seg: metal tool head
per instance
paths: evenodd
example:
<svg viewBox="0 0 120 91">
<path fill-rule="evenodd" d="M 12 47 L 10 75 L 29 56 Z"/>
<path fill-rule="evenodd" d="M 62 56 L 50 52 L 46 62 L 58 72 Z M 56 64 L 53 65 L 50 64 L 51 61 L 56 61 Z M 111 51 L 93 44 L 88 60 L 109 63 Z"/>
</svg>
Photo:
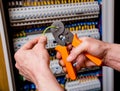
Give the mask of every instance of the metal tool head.
<svg viewBox="0 0 120 91">
<path fill-rule="evenodd" d="M 73 38 L 73 34 L 68 30 L 65 30 L 64 25 L 61 21 L 56 21 L 50 26 L 54 26 L 57 28 L 51 28 L 51 31 L 57 43 L 57 44 L 65 46 L 66 45 L 72 42 Z"/>
</svg>

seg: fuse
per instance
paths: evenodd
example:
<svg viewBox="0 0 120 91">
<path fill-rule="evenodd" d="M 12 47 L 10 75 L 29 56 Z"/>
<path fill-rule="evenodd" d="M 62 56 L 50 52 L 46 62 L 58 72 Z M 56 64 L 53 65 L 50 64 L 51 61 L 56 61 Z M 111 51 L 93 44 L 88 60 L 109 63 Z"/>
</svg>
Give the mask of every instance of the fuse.
<svg viewBox="0 0 120 91">
<path fill-rule="evenodd" d="M 82 30 L 85 30 L 84 26 L 82 26 Z"/>
<path fill-rule="evenodd" d="M 83 23 L 80 23 L 81 29 L 81 30 L 85 30 L 84 29 Z"/>
<path fill-rule="evenodd" d="M 54 4 L 57 4 L 57 0 L 55 0 Z"/>
<path fill-rule="evenodd" d="M 77 0 L 77 3 L 80 3 L 80 0 Z"/>
<path fill-rule="evenodd" d="M 77 0 L 74 0 L 74 3 L 77 3 Z"/>
<path fill-rule="evenodd" d="M 90 2 L 94 2 L 94 0 L 90 0 Z"/>
<path fill-rule="evenodd" d="M 47 4 L 46 0 L 43 0 L 43 5 L 47 5 Z"/>
<path fill-rule="evenodd" d="M 30 5 L 28 6 L 34 6 L 34 0 L 30 0 Z"/>
<path fill-rule="evenodd" d="M 75 29 L 77 32 L 79 30 L 79 26 L 76 26 Z"/>
<path fill-rule="evenodd" d="M 40 0 L 37 0 L 37 6 L 40 6 Z"/>
<path fill-rule="evenodd" d="M 23 6 L 26 6 L 26 1 L 24 0 L 22 0 Z"/>
<path fill-rule="evenodd" d="M 20 0 L 19 3 L 19 7 L 22 7 L 23 6 L 23 2 Z"/>
<path fill-rule="evenodd" d="M 9 8 L 12 8 L 12 4 L 13 3 L 9 2 L 8 3 Z"/>
<path fill-rule="evenodd" d="M 50 1 L 53 6 L 54 2 L 54 1 L 52 0 Z"/>
<path fill-rule="evenodd" d="M 91 26 L 88 28 L 92 29 L 92 26 L 91 21 L 89 26 Z"/>
<path fill-rule="evenodd" d="M 89 30 L 89 22 L 87 22 L 86 28 Z"/>
<path fill-rule="evenodd" d="M 70 27 L 70 31 L 73 31 L 72 28 L 73 27 Z"/>
<path fill-rule="evenodd" d="M 15 1 L 12 1 L 11 4 L 12 7 L 15 7 Z"/>
<path fill-rule="evenodd" d="M 19 36 L 18 32 L 16 35 L 17 39 Z"/>
<path fill-rule="evenodd" d="M 33 5 L 36 6 L 37 6 L 38 0 L 34 0 Z"/>
<path fill-rule="evenodd" d="M 44 3 L 45 2 L 41 1 L 41 5 L 44 5 Z"/>
<path fill-rule="evenodd" d="M 80 1 L 83 2 L 83 0 Z"/>
<path fill-rule="evenodd" d="M 18 7 L 19 5 L 18 1 L 15 1 L 15 7 Z"/>
<path fill-rule="evenodd" d="M 64 4 L 68 3 L 66 2 L 68 1 L 64 0 Z"/>
<path fill-rule="evenodd" d="M 90 0 L 87 0 L 87 2 L 90 2 Z"/>
<path fill-rule="evenodd" d="M 71 0 L 71 3 L 74 3 L 74 0 Z"/>
<path fill-rule="evenodd" d="M 46 1 L 48 6 L 49 4 L 50 6 L 50 1 L 49 0 Z"/>
<path fill-rule="evenodd" d="M 61 4 L 60 1 L 61 0 L 58 0 L 58 4 Z"/>
<path fill-rule="evenodd" d="M 84 25 L 84 29 L 87 29 L 87 26 L 85 22 Z"/>
<path fill-rule="evenodd" d="M 31 6 L 31 3 L 33 3 L 29 0 L 26 1 L 26 6 Z"/>
<path fill-rule="evenodd" d="M 68 0 L 68 3 L 72 3 L 70 1 L 72 0 Z"/>
<path fill-rule="evenodd" d="M 27 0 L 23 0 L 23 5 L 26 6 L 27 6 Z"/>
<path fill-rule="evenodd" d="M 64 4 L 64 0 L 61 0 L 61 4 Z"/>
<path fill-rule="evenodd" d="M 93 22 L 92 29 L 95 29 L 95 24 Z"/>
</svg>

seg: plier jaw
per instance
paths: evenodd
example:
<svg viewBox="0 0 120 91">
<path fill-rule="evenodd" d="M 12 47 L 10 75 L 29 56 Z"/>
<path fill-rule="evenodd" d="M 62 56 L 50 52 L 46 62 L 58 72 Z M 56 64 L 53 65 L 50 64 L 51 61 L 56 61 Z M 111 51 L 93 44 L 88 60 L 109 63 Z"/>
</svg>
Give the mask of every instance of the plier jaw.
<svg viewBox="0 0 120 91">
<path fill-rule="evenodd" d="M 51 31 L 58 45 L 66 46 L 67 45 L 71 43 L 72 43 L 73 38 L 73 34 L 68 30 L 65 29 L 63 23 L 59 21 L 57 21 L 55 22 L 51 25 L 57 27 L 55 28 L 51 28 Z"/>
</svg>

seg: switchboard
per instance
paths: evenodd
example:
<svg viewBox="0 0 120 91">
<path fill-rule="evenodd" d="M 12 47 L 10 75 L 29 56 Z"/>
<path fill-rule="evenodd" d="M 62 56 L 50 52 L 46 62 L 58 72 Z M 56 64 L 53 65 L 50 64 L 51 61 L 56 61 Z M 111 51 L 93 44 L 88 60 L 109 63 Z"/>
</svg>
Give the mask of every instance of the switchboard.
<svg viewBox="0 0 120 91">
<path fill-rule="evenodd" d="M 8 21 L 8 25 L 6 25 L 10 28 L 8 30 L 8 34 L 10 38 L 9 40 L 11 49 L 9 49 L 13 52 L 11 52 L 12 56 L 13 56 L 16 51 L 22 46 L 30 40 L 42 35 L 43 31 L 55 21 L 62 21 L 64 24 L 66 29 L 67 29 L 73 33 L 77 34 L 79 38 L 84 36 L 89 37 L 91 37 L 97 39 L 102 40 L 102 0 L 10 0 L 8 1 L 7 2 L 6 13 L 10 17 L 7 17 Z M 49 53 L 50 57 L 50 68 L 55 76 L 57 80 L 66 91 L 102 91 L 102 87 L 103 83 L 102 79 L 103 77 L 103 71 L 101 67 L 83 68 L 77 73 L 78 76 L 76 80 L 72 80 L 68 79 L 65 78 L 65 74 L 62 69 L 58 62 L 59 60 L 55 58 L 56 53 L 55 49 L 54 49 L 57 43 L 56 43 L 54 38 L 49 30 L 44 34 L 48 38 L 46 47 Z M 12 68 L 15 81 L 14 82 L 16 91 L 36 91 L 36 88 L 34 84 L 30 82 L 25 79 L 20 75 L 15 67 Z M 12 57 L 12 66 L 14 66 L 15 62 L 14 63 L 14 58 Z"/>
</svg>

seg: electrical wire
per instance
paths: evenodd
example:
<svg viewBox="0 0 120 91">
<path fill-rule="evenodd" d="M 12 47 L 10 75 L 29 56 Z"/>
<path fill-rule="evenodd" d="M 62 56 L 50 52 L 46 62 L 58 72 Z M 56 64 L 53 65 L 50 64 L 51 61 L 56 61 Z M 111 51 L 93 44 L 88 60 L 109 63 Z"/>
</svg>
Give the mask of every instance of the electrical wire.
<svg viewBox="0 0 120 91">
<path fill-rule="evenodd" d="M 45 29 L 42 34 L 45 35 L 46 31 L 50 29 L 51 28 L 58 28 L 54 26 L 50 26 L 46 28 Z"/>
</svg>

